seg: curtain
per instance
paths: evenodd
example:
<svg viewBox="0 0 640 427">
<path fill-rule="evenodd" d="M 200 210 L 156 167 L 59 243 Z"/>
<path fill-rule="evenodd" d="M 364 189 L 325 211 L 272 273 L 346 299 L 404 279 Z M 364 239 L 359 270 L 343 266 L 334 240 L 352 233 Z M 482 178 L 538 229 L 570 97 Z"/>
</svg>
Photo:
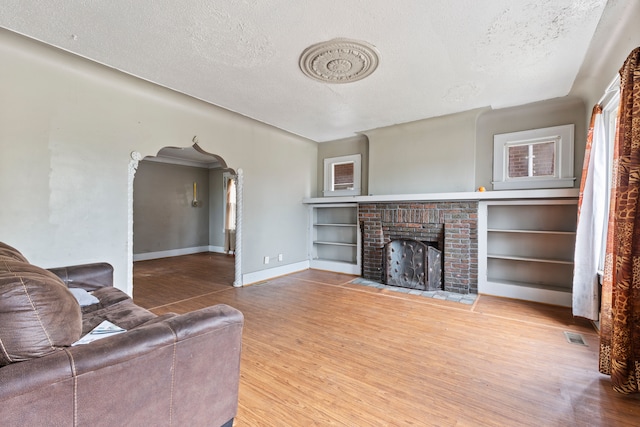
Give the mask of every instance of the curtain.
<svg viewBox="0 0 640 427">
<path fill-rule="evenodd" d="M 578 218 L 574 258 L 575 264 L 573 282 L 573 315 L 595 320 L 599 319 L 599 292 L 598 269 L 602 247 L 605 216 L 605 210 L 603 202 L 606 198 L 607 186 L 607 163 L 605 129 L 601 105 L 596 105 L 593 109 L 587 139 L 578 206 Z"/>
<path fill-rule="evenodd" d="M 640 187 L 640 47 L 632 51 L 620 71 L 620 103 L 614 148 L 613 179 L 606 248 L 605 271 L 602 292 L 600 344 L 600 371 L 611 376 L 611 380 L 614 390 L 626 394 L 638 392 L 640 383 L 640 212 L 638 212 Z"/>
<path fill-rule="evenodd" d="M 232 178 L 228 178 L 226 184 L 226 195 L 225 228 L 225 251 L 228 253 L 235 251 L 235 241 L 236 219 L 236 195 L 235 180 Z"/>
</svg>

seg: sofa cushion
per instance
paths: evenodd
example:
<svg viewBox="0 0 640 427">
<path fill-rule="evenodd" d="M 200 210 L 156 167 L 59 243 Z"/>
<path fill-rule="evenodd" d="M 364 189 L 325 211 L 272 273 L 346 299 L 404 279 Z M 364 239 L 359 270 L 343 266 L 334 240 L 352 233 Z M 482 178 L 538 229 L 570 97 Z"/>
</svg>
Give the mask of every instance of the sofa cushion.
<svg viewBox="0 0 640 427">
<path fill-rule="evenodd" d="M 93 295 L 99 299 L 99 303 L 82 308 L 83 330 L 83 335 L 89 332 L 104 320 L 107 320 L 120 327 L 129 330 L 139 326 L 156 318 L 157 316 L 151 312 L 135 304 L 131 298 L 125 293 L 117 288 L 110 287 L 94 291 Z"/>
<path fill-rule="evenodd" d="M 52 352 L 61 347 L 69 346 L 80 338 L 82 329 L 82 317 L 79 304 L 61 280 L 51 272 L 30 264 L 6 257 L 1 257 L 0 265 L 0 366 L 19 361 L 23 361 L 43 356 Z"/>
<path fill-rule="evenodd" d="M 16 249 L 0 241 L 0 259 L 7 258 L 15 260 L 24 262 L 28 262 L 26 258 Z"/>
</svg>

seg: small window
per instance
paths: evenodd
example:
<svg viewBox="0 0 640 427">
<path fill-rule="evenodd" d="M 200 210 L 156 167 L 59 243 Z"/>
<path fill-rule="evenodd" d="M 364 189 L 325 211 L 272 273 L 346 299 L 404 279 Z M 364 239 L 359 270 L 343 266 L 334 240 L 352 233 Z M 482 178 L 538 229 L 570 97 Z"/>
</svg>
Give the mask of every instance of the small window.
<svg viewBox="0 0 640 427">
<path fill-rule="evenodd" d="M 361 167 L 361 154 L 329 158 L 324 159 L 324 196 L 333 196 L 360 195 Z"/>
<path fill-rule="evenodd" d="M 544 188 L 573 187 L 575 178 L 573 176 L 573 142 L 574 124 L 555 127 L 495 135 L 494 140 L 494 180 L 494 190 Z"/>
<path fill-rule="evenodd" d="M 333 191 L 342 190 L 354 190 L 354 161 L 349 162 L 341 163 L 334 163 L 333 168 Z"/>
<path fill-rule="evenodd" d="M 508 147 L 508 178 L 535 177 L 540 176 L 553 177 L 555 169 L 555 141 L 549 141 L 545 142 L 520 144 L 515 144 Z"/>
</svg>

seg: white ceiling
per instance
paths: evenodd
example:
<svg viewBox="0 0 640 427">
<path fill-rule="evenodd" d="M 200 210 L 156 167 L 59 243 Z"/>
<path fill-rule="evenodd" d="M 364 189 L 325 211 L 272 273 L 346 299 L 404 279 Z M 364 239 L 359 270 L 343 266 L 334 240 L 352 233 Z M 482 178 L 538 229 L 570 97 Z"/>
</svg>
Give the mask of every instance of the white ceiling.
<svg viewBox="0 0 640 427">
<path fill-rule="evenodd" d="M 603 0 L 349 0 L 233 0 L 221 1 L 209 0 L 1 0 L 0 26 L 169 88 L 319 142 L 344 138 L 366 130 L 488 106 L 498 109 L 567 95 L 572 87 L 607 1 Z M 299 69 L 299 57 L 309 45 L 341 37 L 365 41 L 376 47 L 381 60 L 376 71 L 364 80 L 343 84 L 329 84 L 310 79 Z"/>
</svg>

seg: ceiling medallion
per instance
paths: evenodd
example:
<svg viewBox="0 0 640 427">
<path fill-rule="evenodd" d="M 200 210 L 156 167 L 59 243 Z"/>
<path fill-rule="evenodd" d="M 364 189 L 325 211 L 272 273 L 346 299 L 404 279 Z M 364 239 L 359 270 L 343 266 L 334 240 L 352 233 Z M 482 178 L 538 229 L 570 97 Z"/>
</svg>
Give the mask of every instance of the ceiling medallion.
<svg viewBox="0 0 640 427">
<path fill-rule="evenodd" d="M 328 83 L 348 83 L 363 79 L 375 71 L 378 65 L 378 53 L 373 46 L 365 42 L 341 38 L 339 38 L 309 46 L 301 55 L 299 65 L 304 74 L 313 79 Z"/>
</svg>

